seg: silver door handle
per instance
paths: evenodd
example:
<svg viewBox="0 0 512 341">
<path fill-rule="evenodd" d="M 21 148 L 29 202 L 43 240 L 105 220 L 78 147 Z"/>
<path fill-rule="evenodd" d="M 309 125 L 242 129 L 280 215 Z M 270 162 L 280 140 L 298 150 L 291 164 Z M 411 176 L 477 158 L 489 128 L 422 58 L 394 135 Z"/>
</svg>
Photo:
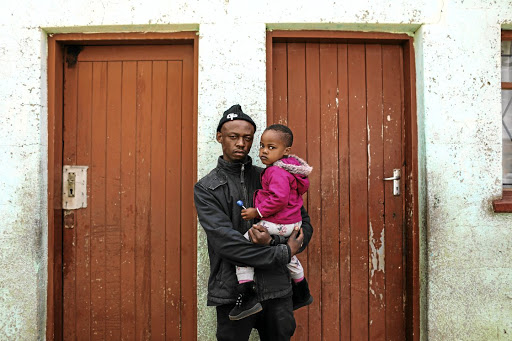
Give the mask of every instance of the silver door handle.
<svg viewBox="0 0 512 341">
<path fill-rule="evenodd" d="M 399 196 L 400 194 L 400 186 L 401 170 L 399 169 L 394 169 L 393 172 L 393 177 L 385 178 L 382 180 L 387 181 L 393 181 L 393 195 L 395 196 Z"/>
<path fill-rule="evenodd" d="M 400 180 L 400 176 L 394 176 L 392 177 L 382 179 L 385 181 Z"/>
</svg>

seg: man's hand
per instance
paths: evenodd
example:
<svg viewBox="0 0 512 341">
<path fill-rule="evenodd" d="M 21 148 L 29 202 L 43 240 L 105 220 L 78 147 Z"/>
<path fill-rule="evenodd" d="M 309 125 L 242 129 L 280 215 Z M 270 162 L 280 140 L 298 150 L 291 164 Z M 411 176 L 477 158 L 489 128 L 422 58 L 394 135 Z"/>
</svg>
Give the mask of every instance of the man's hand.
<svg viewBox="0 0 512 341">
<path fill-rule="evenodd" d="M 254 225 L 249 229 L 248 233 L 250 237 L 250 239 L 253 243 L 263 245 L 269 245 L 272 239 L 266 228 L 263 227 L 259 225 Z"/>
<path fill-rule="evenodd" d="M 259 217 L 259 215 L 256 209 L 257 208 L 249 208 L 241 210 L 241 214 L 242 218 L 247 221 L 253 219 L 257 217 Z"/>
<path fill-rule="evenodd" d="M 287 243 L 290 248 L 291 254 L 291 256 L 294 256 L 298 251 L 301 247 L 304 239 L 304 235 L 302 232 L 302 228 L 300 228 L 300 231 L 298 226 L 295 226 L 289 238 Z"/>
</svg>

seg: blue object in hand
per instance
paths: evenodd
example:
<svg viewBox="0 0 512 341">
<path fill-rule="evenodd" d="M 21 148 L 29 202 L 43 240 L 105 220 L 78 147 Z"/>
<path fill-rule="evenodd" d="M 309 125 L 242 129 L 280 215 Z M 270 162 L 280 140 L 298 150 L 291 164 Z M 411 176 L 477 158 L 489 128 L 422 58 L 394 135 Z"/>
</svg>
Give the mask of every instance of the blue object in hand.
<svg viewBox="0 0 512 341">
<path fill-rule="evenodd" d="M 243 201 L 241 200 L 239 200 L 236 202 L 238 206 L 243 207 L 241 208 L 246 209 L 246 206 L 245 208 Z"/>
</svg>

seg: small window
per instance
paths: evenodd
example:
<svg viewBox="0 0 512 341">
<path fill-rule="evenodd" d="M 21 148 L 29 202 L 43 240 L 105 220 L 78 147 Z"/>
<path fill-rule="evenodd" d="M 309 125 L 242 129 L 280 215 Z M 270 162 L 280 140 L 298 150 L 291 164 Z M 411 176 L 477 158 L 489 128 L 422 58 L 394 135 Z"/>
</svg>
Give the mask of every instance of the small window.
<svg viewBox="0 0 512 341">
<path fill-rule="evenodd" d="M 501 54 L 501 90 L 502 112 L 502 178 L 503 192 L 502 199 L 493 202 L 494 212 L 512 212 L 512 31 L 502 31 Z"/>
<path fill-rule="evenodd" d="M 502 166 L 503 168 L 503 189 L 512 189 L 512 40 L 507 41 L 502 41 L 501 50 L 501 67 L 502 89 L 501 93 L 502 101 L 502 122 L 503 156 Z"/>
</svg>

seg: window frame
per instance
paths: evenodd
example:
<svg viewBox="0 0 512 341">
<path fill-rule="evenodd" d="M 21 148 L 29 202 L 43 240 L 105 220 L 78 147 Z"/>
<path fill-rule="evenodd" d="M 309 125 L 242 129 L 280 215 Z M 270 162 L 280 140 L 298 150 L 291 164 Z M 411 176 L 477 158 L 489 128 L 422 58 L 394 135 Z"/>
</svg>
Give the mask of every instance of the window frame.
<svg viewBox="0 0 512 341">
<path fill-rule="evenodd" d="M 494 200 L 492 204 L 493 204 L 493 209 L 495 213 L 512 213 L 512 189 L 502 188 L 502 198 Z M 507 31 L 501 30 L 501 41 L 512 41 L 512 31 Z M 501 82 L 501 90 L 512 90 L 512 82 Z"/>
</svg>

